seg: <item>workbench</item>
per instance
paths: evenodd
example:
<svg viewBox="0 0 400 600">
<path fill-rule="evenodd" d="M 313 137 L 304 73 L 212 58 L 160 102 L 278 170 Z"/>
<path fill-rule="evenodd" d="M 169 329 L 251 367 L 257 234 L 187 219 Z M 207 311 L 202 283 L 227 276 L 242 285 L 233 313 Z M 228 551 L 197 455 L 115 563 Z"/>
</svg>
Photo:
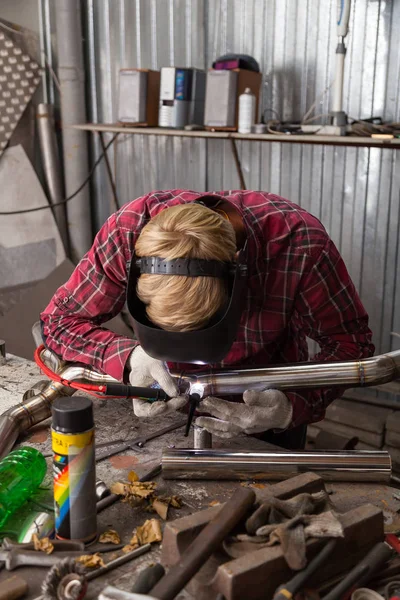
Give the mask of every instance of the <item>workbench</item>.
<svg viewBox="0 0 400 600">
<path fill-rule="evenodd" d="M 182 418 L 179 414 L 150 420 L 140 420 L 134 416 L 130 400 L 104 400 L 93 398 L 97 443 L 104 442 L 119 438 L 132 438 L 145 432 L 160 429 Z M 149 442 L 143 449 L 131 450 L 97 463 L 97 478 L 109 485 L 117 481 L 126 481 L 129 471 L 134 470 L 139 476 L 148 471 L 160 461 L 162 449 L 166 447 L 193 447 L 193 437 L 183 438 L 183 428 Z M 384 510 L 386 531 L 396 531 L 400 529 L 400 501 L 392 496 L 397 490 L 383 484 L 341 483 L 330 483 L 326 485 L 339 512 L 343 512 L 368 502 Z M 184 516 L 208 507 L 216 501 L 224 502 L 240 484 L 239 482 L 221 481 L 164 481 L 159 475 L 156 479 L 160 494 L 179 495 L 184 503 L 181 509 L 169 508 L 168 521 Z M 6 364 L 0 367 L 0 413 L 20 402 L 24 392 L 45 378 L 33 362 L 9 355 Z M 132 508 L 126 503 L 117 502 L 99 514 L 98 519 L 99 532 L 112 528 L 119 533 L 123 542 L 128 543 L 136 526 L 143 524 L 146 519 L 159 516 L 144 511 L 141 507 Z M 129 590 L 138 574 L 143 567 L 158 560 L 160 556 L 159 544 L 154 544 L 152 551 L 113 571 L 91 582 L 86 597 L 92 600 L 108 583 Z M 50 419 L 32 428 L 18 443 L 32 446 L 44 453 L 51 452 L 50 431 Z M 28 580 L 30 588 L 27 600 L 35 598 L 40 592 L 40 584 L 48 570 L 43 568 L 20 568 L 13 572 Z M 265 449 L 268 445 L 251 437 L 242 437 L 229 442 L 214 439 L 214 447 L 228 447 L 255 449 Z M 47 458 L 48 472 L 44 484 L 48 486 L 48 504 L 52 501 L 51 480 L 51 458 Z M 10 576 L 10 572 L 3 569 L 0 573 L 0 583 Z M 106 562 L 116 557 L 116 553 L 103 555 Z M 182 592 L 177 598 L 192 598 L 187 592 Z M 340 493 L 340 502 L 335 502 L 335 496 Z"/>
</svg>

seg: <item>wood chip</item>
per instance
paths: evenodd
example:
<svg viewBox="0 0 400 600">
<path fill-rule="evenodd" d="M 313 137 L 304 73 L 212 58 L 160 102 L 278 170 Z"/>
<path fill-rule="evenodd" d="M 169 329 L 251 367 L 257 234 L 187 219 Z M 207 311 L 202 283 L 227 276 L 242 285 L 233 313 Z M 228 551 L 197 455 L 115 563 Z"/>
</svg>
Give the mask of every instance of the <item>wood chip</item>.
<svg viewBox="0 0 400 600">
<path fill-rule="evenodd" d="M 135 482 L 129 485 L 129 494 L 143 498 L 146 498 L 152 495 L 156 487 L 156 482 Z"/>
<path fill-rule="evenodd" d="M 129 484 L 125 484 L 121 482 L 116 482 L 111 485 L 110 490 L 112 493 L 124 496 L 128 494 L 129 490 Z"/>
<path fill-rule="evenodd" d="M 171 496 L 170 501 L 171 506 L 175 508 L 179 509 L 182 507 L 183 503 L 182 499 L 178 496 L 174 495 L 175 496 Z"/>
<path fill-rule="evenodd" d="M 121 540 L 119 535 L 116 530 L 110 529 L 101 534 L 99 538 L 99 543 L 105 543 L 120 544 Z"/>
<path fill-rule="evenodd" d="M 139 546 L 139 542 L 136 533 L 135 533 L 131 539 L 128 545 L 124 546 L 122 549 L 123 552 L 126 553 L 130 552 L 138 548 Z"/>
<path fill-rule="evenodd" d="M 151 506 L 154 511 L 164 520 L 166 520 L 168 512 L 169 504 L 165 503 L 160 500 L 156 498 L 152 502 Z"/>
<path fill-rule="evenodd" d="M 117 482 L 111 485 L 111 492 L 116 494 L 123 495 L 127 500 L 138 498 L 146 498 L 152 495 L 156 487 L 156 482 L 141 482 L 137 481 L 130 483 Z"/>
<path fill-rule="evenodd" d="M 145 522 L 143 525 L 137 528 L 136 533 L 140 545 L 148 543 L 158 542 L 162 542 L 162 535 L 160 522 L 156 519 L 145 520 Z"/>
<path fill-rule="evenodd" d="M 75 559 L 75 561 L 81 563 L 86 568 L 97 568 L 105 566 L 105 564 L 100 554 L 96 553 L 92 555 L 83 555 Z"/>
<path fill-rule="evenodd" d="M 135 482 L 139 481 L 139 477 L 135 471 L 130 471 L 128 474 L 128 481 L 131 482 Z"/>
<path fill-rule="evenodd" d="M 34 544 L 34 548 L 36 551 L 40 551 L 46 553 L 46 554 L 50 554 L 54 551 L 54 547 L 49 538 L 47 537 L 39 539 L 36 533 L 32 535 L 32 540 Z"/>
<path fill-rule="evenodd" d="M 210 507 L 219 505 L 222 503 L 218 502 L 220 501 L 214 500 L 210 502 L 209 505 Z"/>
</svg>

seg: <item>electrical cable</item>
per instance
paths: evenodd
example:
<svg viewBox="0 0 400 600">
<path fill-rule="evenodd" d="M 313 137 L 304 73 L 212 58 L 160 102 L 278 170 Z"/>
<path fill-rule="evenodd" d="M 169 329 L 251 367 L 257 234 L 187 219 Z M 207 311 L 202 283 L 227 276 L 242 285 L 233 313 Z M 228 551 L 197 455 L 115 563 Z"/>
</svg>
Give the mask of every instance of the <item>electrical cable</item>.
<svg viewBox="0 0 400 600">
<path fill-rule="evenodd" d="M 309 116 L 313 111 L 318 103 L 321 102 L 325 95 L 332 86 L 334 82 L 334 80 L 332 80 L 332 81 L 323 91 L 316 99 L 314 102 L 306 112 L 303 117 L 301 121 L 303 124 L 303 122 L 307 122 L 307 120 Z"/>
<path fill-rule="evenodd" d="M 5 212 L 0 212 L 0 216 L 13 215 L 28 213 L 48 209 L 52 209 L 57 206 L 62 205 L 67 203 L 75 197 L 86 185 L 90 180 L 96 168 L 104 157 L 106 152 L 113 143 L 119 134 L 120 133 L 115 133 L 112 139 L 108 142 L 103 151 L 93 165 L 87 177 L 74 193 L 65 199 L 58 202 L 29 209 L 24 209 L 15 211 Z"/>
<path fill-rule="evenodd" d="M 41 357 L 41 352 L 46 348 L 43 344 L 34 351 L 34 359 L 40 370 L 52 380 L 66 386 L 77 390 L 82 391 L 101 399 L 106 400 L 114 398 L 119 398 L 136 397 L 148 400 L 148 399 L 152 398 L 157 400 L 159 396 L 159 392 L 157 389 L 143 388 L 132 386 L 126 386 L 122 384 L 90 384 L 73 381 L 63 378 L 44 363 Z M 115 388 L 123 388 L 123 394 L 112 395 L 112 392 L 107 394 L 107 392 L 111 385 Z M 126 392 L 127 389 L 133 393 L 128 396 Z M 151 391 L 150 395 L 147 393 Z"/>
</svg>

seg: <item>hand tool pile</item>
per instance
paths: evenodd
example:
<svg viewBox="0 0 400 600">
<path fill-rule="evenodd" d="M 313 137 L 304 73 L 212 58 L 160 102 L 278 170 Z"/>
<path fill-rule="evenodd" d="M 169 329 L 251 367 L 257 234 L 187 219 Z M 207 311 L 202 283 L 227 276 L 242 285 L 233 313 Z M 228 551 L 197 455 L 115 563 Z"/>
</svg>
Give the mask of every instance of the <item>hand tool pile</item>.
<svg viewBox="0 0 400 600">
<path fill-rule="evenodd" d="M 226 536 L 222 545 L 224 552 L 218 551 L 193 579 L 188 589 L 197 600 L 216 597 L 219 592 L 227 600 L 260 600 L 268 598 L 287 600 L 302 592 L 302 598 L 319 598 L 325 600 L 340 600 L 350 597 L 353 591 L 372 582 L 375 589 L 381 590 L 383 586 L 399 578 L 400 562 L 398 555 L 400 543 L 396 536 L 385 536 L 382 510 L 368 504 L 339 514 L 329 499 L 322 479 L 315 475 L 305 474 L 274 485 L 257 493 L 257 503 L 235 529 L 234 535 Z M 162 563 L 168 565 L 179 565 L 185 560 L 190 542 L 199 531 L 205 531 L 212 519 L 224 514 L 228 505 L 219 505 L 166 525 L 162 550 Z"/>
</svg>

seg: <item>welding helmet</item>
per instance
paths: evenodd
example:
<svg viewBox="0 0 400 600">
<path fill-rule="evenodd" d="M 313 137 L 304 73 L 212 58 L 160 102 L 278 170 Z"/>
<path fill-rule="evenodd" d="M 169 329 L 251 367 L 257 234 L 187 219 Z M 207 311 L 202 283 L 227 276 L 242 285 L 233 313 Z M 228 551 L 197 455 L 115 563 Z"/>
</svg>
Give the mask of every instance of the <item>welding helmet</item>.
<svg viewBox="0 0 400 600">
<path fill-rule="evenodd" d="M 224 262 L 213 260 L 182 258 L 168 260 L 158 257 L 133 257 L 130 266 L 127 293 L 127 307 L 133 319 L 133 328 L 137 339 L 145 352 L 154 358 L 164 361 L 203 364 L 221 362 L 228 353 L 236 337 L 242 312 L 247 276 L 246 246 L 239 253 L 235 262 Z M 146 313 L 146 307 L 137 294 L 137 281 L 142 273 L 192 277 L 207 276 L 226 280 L 228 285 L 228 301 L 224 308 L 203 329 L 179 332 L 163 330 L 150 321 Z"/>
</svg>

